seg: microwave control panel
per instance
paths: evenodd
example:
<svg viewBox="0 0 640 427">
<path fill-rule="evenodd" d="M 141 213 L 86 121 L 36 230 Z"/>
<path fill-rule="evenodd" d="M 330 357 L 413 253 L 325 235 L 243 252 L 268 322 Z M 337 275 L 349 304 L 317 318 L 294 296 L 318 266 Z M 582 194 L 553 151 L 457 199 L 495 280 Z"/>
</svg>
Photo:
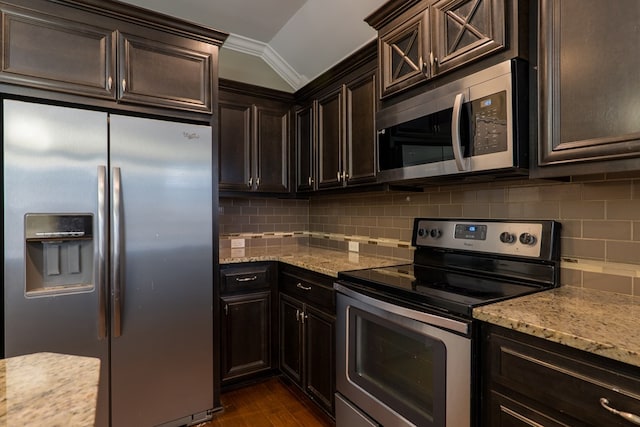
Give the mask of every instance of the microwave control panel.
<svg viewBox="0 0 640 427">
<path fill-rule="evenodd" d="M 505 151 L 507 150 L 507 118 L 506 91 L 502 91 L 470 102 L 471 114 L 471 123 L 473 130 L 473 155 L 475 156 Z"/>
</svg>

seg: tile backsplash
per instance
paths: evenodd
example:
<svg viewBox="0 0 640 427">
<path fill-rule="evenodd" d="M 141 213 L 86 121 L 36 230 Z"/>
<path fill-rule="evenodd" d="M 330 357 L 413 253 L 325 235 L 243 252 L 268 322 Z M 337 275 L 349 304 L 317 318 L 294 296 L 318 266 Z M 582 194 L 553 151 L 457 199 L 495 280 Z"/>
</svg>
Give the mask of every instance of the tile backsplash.
<svg viewBox="0 0 640 427">
<path fill-rule="evenodd" d="M 325 195 L 314 195 L 308 200 L 248 199 L 221 199 L 220 231 L 223 238 L 235 233 L 285 233 L 286 238 L 307 241 L 312 245 L 347 250 L 349 241 L 358 241 L 360 252 L 411 260 L 412 252 L 409 246 L 414 217 L 469 218 L 554 219 L 562 223 L 562 282 L 566 285 L 580 286 L 630 294 L 640 295 L 640 173 L 619 173 L 575 178 L 567 182 L 539 180 L 500 181 L 428 186 L 421 192 L 397 192 Z"/>
</svg>

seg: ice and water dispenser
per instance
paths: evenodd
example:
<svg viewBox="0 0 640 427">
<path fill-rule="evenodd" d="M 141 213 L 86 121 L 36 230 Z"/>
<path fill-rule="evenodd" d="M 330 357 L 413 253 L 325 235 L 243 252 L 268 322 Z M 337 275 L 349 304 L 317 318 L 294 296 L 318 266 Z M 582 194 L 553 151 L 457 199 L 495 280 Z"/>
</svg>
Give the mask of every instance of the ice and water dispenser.
<svg viewBox="0 0 640 427">
<path fill-rule="evenodd" d="M 93 214 L 32 214 L 25 214 L 26 275 L 26 287 L 25 292 L 27 296 L 43 296 L 49 294 L 84 292 L 92 290 L 94 286 L 94 256 Z"/>
</svg>

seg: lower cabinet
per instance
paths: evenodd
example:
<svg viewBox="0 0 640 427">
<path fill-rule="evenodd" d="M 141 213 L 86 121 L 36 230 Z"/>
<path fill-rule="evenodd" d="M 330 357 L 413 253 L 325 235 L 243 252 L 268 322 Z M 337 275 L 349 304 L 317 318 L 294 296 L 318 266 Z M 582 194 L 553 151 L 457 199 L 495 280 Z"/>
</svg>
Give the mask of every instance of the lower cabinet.
<svg viewBox="0 0 640 427">
<path fill-rule="evenodd" d="M 481 345 L 482 375 L 482 425 L 501 427 L 530 426 L 628 426 L 640 423 L 640 372 L 639 368 L 497 326 L 483 324 Z M 635 421 L 631 423 L 623 413 L 629 418 L 636 416 Z"/>
<path fill-rule="evenodd" d="M 260 292 L 226 297 L 221 297 L 222 329 L 221 337 L 224 351 L 221 355 L 222 377 L 223 381 L 266 370 L 271 369 L 270 340 L 271 324 L 270 320 L 271 304 L 271 291 Z"/>
<path fill-rule="evenodd" d="M 232 266 L 224 266 L 221 270 L 221 285 L 220 308 L 221 317 L 220 350 L 221 380 L 223 386 L 229 384 L 268 374 L 276 368 L 274 352 L 278 349 L 274 346 L 274 335 L 277 330 L 273 325 L 275 321 L 275 308 L 272 303 L 275 279 L 275 264 L 267 263 L 249 263 Z"/>
<path fill-rule="evenodd" d="M 287 266 L 280 274 L 280 370 L 300 387 L 314 401 L 323 409 L 333 416 L 334 413 L 335 371 L 335 293 L 332 287 L 332 279 L 326 276 Z"/>
</svg>

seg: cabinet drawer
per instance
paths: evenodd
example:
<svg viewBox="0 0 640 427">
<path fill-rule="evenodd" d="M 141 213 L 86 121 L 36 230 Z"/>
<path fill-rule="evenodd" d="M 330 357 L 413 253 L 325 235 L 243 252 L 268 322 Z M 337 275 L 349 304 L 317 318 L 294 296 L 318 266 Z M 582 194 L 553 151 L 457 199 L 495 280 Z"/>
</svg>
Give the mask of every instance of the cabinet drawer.
<svg viewBox="0 0 640 427">
<path fill-rule="evenodd" d="M 562 348 L 557 349 L 548 347 L 550 343 L 540 342 L 540 346 L 527 344 L 498 335 L 491 335 L 492 362 L 491 381 L 521 394 L 524 399 L 535 401 L 556 412 L 570 416 L 578 422 L 588 425 L 626 426 L 629 422 L 603 408 L 600 402 L 601 397 L 608 399 L 610 406 L 618 410 L 635 414 L 640 416 L 640 376 L 630 366 L 614 364 L 604 359 L 591 358 L 589 354 Z"/>
<path fill-rule="evenodd" d="M 282 274 L 280 282 L 280 291 L 295 297 L 304 302 L 325 309 L 331 314 L 335 314 L 335 293 L 334 289 L 326 284 L 321 284 L 306 277 L 302 277 L 286 272 Z"/>
<path fill-rule="evenodd" d="M 261 289 L 266 289 L 270 288 L 271 282 L 271 266 L 268 264 L 258 264 L 254 265 L 248 265 L 224 267 L 221 270 L 221 294 L 225 294 L 237 292 L 251 291 Z"/>
</svg>

